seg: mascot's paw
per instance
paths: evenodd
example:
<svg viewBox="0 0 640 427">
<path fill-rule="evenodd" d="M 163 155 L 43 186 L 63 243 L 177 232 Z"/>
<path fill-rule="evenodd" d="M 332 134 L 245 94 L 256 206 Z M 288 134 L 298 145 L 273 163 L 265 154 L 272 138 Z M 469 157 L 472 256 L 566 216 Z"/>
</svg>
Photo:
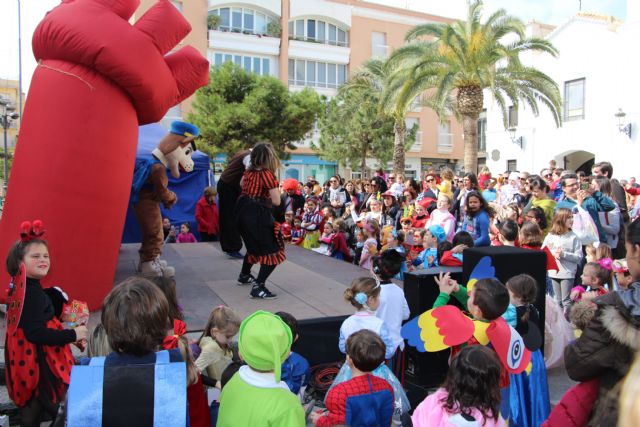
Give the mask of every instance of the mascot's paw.
<svg viewBox="0 0 640 427">
<path fill-rule="evenodd" d="M 142 276 L 150 278 L 157 277 L 162 277 L 164 274 L 161 266 L 156 260 L 151 261 L 143 262 L 140 263 L 139 271 Z"/>
<path fill-rule="evenodd" d="M 175 268 L 170 266 L 166 266 L 161 268 L 163 276 L 165 277 L 172 278 L 175 276 Z"/>
<path fill-rule="evenodd" d="M 138 271 L 142 276 L 151 278 L 156 277 L 175 277 L 175 268 L 168 265 L 166 261 L 162 260 L 158 258 L 154 259 L 155 260 L 140 263 Z"/>
</svg>

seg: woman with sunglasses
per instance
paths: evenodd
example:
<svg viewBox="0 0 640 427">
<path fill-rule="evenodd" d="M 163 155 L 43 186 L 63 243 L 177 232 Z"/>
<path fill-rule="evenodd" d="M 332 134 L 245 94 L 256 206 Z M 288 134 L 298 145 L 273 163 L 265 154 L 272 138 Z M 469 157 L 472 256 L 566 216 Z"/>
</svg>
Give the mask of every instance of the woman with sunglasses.
<svg viewBox="0 0 640 427">
<path fill-rule="evenodd" d="M 386 183 L 383 178 L 378 176 L 374 176 L 370 181 L 370 185 L 368 194 L 366 194 L 361 209 L 361 211 L 365 209 L 369 209 L 369 204 L 371 200 L 375 199 L 380 200 L 379 194 L 381 198 L 381 195 L 388 190 Z"/>
<path fill-rule="evenodd" d="M 346 203 L 348 198 L 345 189 L 341 185 L 341 181 L 339 176 L 335 175 L 329 179 L 328 184 L 329 184 L 323 195 L 322 200 L 325 204 L 329 203 L 335 212 L 337 216 L 341 216 L 344 210 L 345 203 Z"/>
</svg>

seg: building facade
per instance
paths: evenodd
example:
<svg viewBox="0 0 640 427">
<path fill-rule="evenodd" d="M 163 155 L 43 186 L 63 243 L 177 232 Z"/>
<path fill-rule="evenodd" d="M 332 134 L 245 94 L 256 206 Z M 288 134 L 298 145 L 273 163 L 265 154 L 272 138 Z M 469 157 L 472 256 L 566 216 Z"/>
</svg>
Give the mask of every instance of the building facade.
<svg viewBox="0 0 640 427">
<path fill-rule="evenodd" d="M 624 23 L 612 17 L 582 12 L 556 28 L 533 23 L 528 25 L 527 32 L 544 36 L 560 51 L 558 59 L 547 55 L 530 54 L 522 60 L 526 64 L 536 67 L 554 79 L 559 86 L 563 103 L 561 112 L 563 123 L 558 129 L 546 107 L 540 106 L 539 116 L 520 106 L 519 112 L 511 109 L 508 122 L 511 133 L 505 128 L 500 110 L 485 91 L 484 135 L 479 138 L 486 140 L 486 162 L 492 171 L 518 170 L 537 173 L 553 159 L 559 167 L 589 172 L 594 162 L 608 161 L 613 164 L 615 177 L 626 178 L 637 175 L 637 167 L 632 156 L 640 153 L 638 145 L 638 123 L 640 119 L 640 105 L 637 100 L 640 87 L 636 74 L 640 63 L 635 47 L 640 36 L 640 3 L 629 1 L 627 5 L 627 18 Z"/>
<path fill-rule="evenodd" d="M 19 115 L 21 110 L 18 107 L 20 97 L 19 94 L 19 82 L 15 80 L 0 79 L 0 98 L 9 102 Z M 16 120 L 9 120 L 7 131 L 7 143 L 8 147 L 14 147 L 18 138 L 20 126 L 20 117 Z M 4 110 L 2 106 L 0 106 L 0 114 L 4 114 Z M 25 97 L 24 92 L 21 96 L 24 104 Z"/>
<path fill-rule="evenodd" d="M 248 71 L 277 77 L 294 92 L 309 86 L 320 94 L 330 97 L 335 95 L 338 87 L 367 60 L 373 57 L 387 57 L 393 49 L 403 45 L 406 32 L 416 25 L 429 22 L 449 22 L 448 18 L 354 0 L 269 0 L 238 2 L 219 0 L 172 0 L 173 4 L 181 11 L 194 29 L 184 41 L 200 50 L 209 60 L 213 67 L 230 60 Z M 407 117 L 407 127 L 418 126 L 416 142 L 406 155 L 406 175 L 418 176 L 429 167 L 456 167 L 463 156 L 462 127 L 451 117 L 440 123 L 435 113 L 425 108 L 421 108 L 416 104 Z M 317 131 L 313 131 L 305 141 L 300 141 L 290 160 L 284 162 L 280 177 L 293 177 L 302 180 L 312 175 L 322 182 L 338 171 L 347 178 L 360 176 L 358 172 L 340 168 L 334 163 L 322 160 L 312 148 L 312 142 L 318 138 Z M 166 121 L 182 116 L 190 110 L 191 100 L 187 100 L 167 113 Z M 153 4 L 153 0 L 142 0 L 137 17 Z M 217 25 L 207 30 L 208 15 L 216 15 Z M 372 158 L 366 162 L 371 171 L 379 167 Z M 392 168 L 389 163 L 381 168 L 388 170 Z"/>
</svg>

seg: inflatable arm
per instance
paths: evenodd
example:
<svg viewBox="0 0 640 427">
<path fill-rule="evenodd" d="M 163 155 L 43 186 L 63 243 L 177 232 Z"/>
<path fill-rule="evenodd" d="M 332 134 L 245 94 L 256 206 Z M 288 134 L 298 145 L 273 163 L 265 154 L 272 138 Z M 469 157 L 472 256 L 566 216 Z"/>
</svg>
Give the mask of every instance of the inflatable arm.
<svg viewBox="0 0 640 427">
<path fill-rule="evenodd" d="M 51 272 L 45 283 L 60 282 L 73 298 L 87 300 L 92 310 L 98 307 L 112 286 L 131 185 L 137 143 L 138 125 L 159 121 L 169 108 L 191 95 L 195 90 L 208 82 L 209 63 L 193 48 L 188 46 L 165 56 L 192 28 L 168 0 L 160 0 L 132 26 L 128 21 L 139 4 L 138 0 L 63 0 L 61 4 L 47 14 L 34 33 L 33 48 L 38 65 L 32 80 L 27 100 L 0 229 L 0 252 L 5 255 L 23 218 L 39 217 L 47 224 L 52 264 Z M 6 271 L 0 282 L 9 283 Z"/>
</svg>

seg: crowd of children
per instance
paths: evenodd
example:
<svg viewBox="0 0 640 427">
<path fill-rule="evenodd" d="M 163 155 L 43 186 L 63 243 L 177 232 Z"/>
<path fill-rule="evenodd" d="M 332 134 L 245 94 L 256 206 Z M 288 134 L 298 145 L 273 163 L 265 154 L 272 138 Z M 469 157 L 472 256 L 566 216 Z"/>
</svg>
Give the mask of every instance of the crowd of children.
<svg viewBox="0 0 640 427">
<path fill-rule="evenodd" d="M 20 407 L 22 425 L 38 425 L 45 412 L 60 425 L 84 425 L 303 426 L 308 422 L 318 426 L 347 425 L 378 426 L 400 425 L 427 426 L 467 425 L 502 426 L 564 425 L 565 419 L 582 420 L 582 425 L 615 425 L 618 412 L 618 396 L 640 344 L 640 219 L 625 224 L 614 234 L 607 224 L 610 204 L 620 207 L 602 177 L 587 179 L 587 187 L 569 171 L 553 174 L 493 176 L 483 170 L 484 193 L 473 173 L 459 179 L 446 170 L 440 174 L 428 173 L 422 186 L 398 176 L 387 184 L 381 176 L 367 183 L 343 182 L 337 175 L 327 187 L 287 185 L 287 192 L 305 198 L 295 211 L 285 211 L 282 234 L 290 242 L 360 266 L 369 271 L 353 281 L 343 294 L 355 312 L 341 324 L 338 341 L 345 360 L 318 410 L 306 410 L 300 401 L 311 375 L 308 362 L 290 348 L 299 335 L 296 319 L 288 313 L 257 311 L 243 320 L 228 306 L 215 306 L 199 339 L 190 343 L 185 337 L 186 327 L 173 280 L 161 277 L 153 281 L 134 276 L 115 286 L 104 302 L 101 323 L 91 332 L 83 325 L 64 329 L 56 299 L 39 285 L 50 269 L 49 250 L 37 223 L 27 227 L 7 256 L 7 270 L 14 278 L 9 298 L 21 311 L 10 309 L 5 352 L 9 396 Z M 411 314 L 402 289 L 393 281 L 412 269 L 462 265 L 464 248 L 491 244 L 546 251 L 549 284 L 537 283 L 530 275 L 515 275 L 504 284 L 496 279 L 480 279 L 468 287 L 443 274 L 436 279 L 440 292 L 433 308 L 444 307 L 453 296 L 472 320 L 496 329 L 502 320 L 510 324 L 531 351 L 528 370 L 515 373 L 497 344 L 489 346 L 476 333 L 454 347 L 445 383 L 413 409 L 401 381 L 405 344 L 402 329 Z M 574 325 L 576 339 L 564 350 L 567 373 L 580 383 L 550 412 L 544 354 L 532 342 L 554 341 L 553 335 L 537 330 L 540 314 L 534 305 L 539 287 L 546 285 L 547 298 L 562 315 L 552 329 L 568 318 Z M 87 350 L 88 357 L 75 366 L 69 348 L 72 343 Z M 175 241 L 196 241 L 187 224 L 183 224 Z M 216 228 L 202 226 L 198 231 L 209 240 L 215 239 Z M 211 209 L 215 195 L 209 190 L 203 201 Z M 220 389 L 219 396 L 208 402 L 207 390 Z"/>
</svg>

